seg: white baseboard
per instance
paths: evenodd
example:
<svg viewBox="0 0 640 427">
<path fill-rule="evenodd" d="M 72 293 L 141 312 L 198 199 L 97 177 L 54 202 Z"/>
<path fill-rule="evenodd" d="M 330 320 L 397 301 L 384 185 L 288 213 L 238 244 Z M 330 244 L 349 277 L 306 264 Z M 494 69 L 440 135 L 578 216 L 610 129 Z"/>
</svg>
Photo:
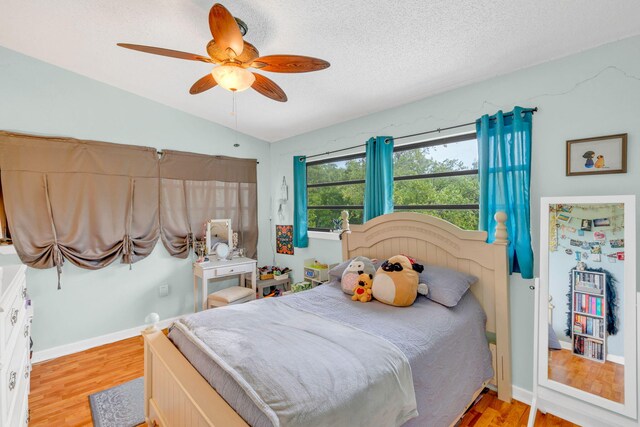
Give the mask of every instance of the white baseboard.
<svg viewBox="0 0 640 427">
<path fill-rule="evenodd" d="M 620 356 L 613 355 L 611 354 L 607 354 L 607 361 L 609 361 L 618 364 L 623 365 L 625 364 L 625 360 L 624 357 Z"/>
<path fill-rule="evenodd" d="M 625 360 L 623 356 L 619 356 L 610 354 L 607 354 L 607 361 L 618 364 L 623 365 L 625 364 Z M 562 348 L 562 349 L 572 351 L 572 344 L 569 342 L 563 341 L 559 341 Z"/>
<path fill-rule="evenodd" d="M 528 405 L 532 405 L 531 404 L 533 398 L 533 394 L 532 391 L 513 385 L 512 388 L 512 398 Z"/>
<path fill-rule="evenodd" d="M 572 349 L 572 345 L 570 342 L 564 341 L 559 340 L 560 344 L 560 345 L 562 348 L 562 349 L 571 351 Z"/>
<path fill-rule="evenodd" d="M 142 330 L 147 326 L 143 325 L 120 331 L 115 332 L 100 336 L 39 351 L 33 352 L 32 363 L 37 363 L 57 358 L 107 344 L 140 335 Z M 181 316 L 179 316 L 159 321 L 158 328 L 163 329 L 168 327 Z"/>
<path fill-rule="evenodd" d="M 533 396 L 532 392 L 523 388 L 516 386 L 512 384 L 512 398 L 528 405 L 530 405 L 532 400 L 532 396 Z M 486 387 L 493 391 L 497 392 L 497 387 L 492 384 L 487 384 Z"/>
</svg>

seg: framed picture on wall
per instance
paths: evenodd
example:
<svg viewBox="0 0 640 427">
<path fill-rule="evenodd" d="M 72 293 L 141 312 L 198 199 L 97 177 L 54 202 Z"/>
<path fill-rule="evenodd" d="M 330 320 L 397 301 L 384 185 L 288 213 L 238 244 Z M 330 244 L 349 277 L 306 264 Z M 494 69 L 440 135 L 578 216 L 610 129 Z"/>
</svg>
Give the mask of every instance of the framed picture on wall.
<svg viewBox="0 0 640 427">
<path fill-rule="evenodd" d="M 293 236 L 293 225 L 276 225 L 276 249 L 277 253 L 281 254 L 294 255 Z"/>
<path fill-rule="evenodd" d="M 567 140 L 566 151 L 566 175 L 570 176 L 621 173 L 626 173 L 627 167 L 627 134 L 620 134 L 573 140 Z"/>
</svg>

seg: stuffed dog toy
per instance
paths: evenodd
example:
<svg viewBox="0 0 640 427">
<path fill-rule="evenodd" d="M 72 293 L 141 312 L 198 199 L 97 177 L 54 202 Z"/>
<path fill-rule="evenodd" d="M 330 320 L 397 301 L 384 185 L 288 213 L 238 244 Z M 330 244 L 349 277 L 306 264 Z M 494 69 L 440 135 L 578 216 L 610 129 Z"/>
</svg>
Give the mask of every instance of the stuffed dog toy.
<svg viewBox="0 0 640 427">
<path fill-rule="evenodd" d="M 358 281 L 354 289 L 354 294 L 351 300 L 363 302 L 367 302 L 371 301 L 372 297 L 372 293 L 373 275 L 371 274 L 363 273 L 358 276 Z"/>
<path fill-rule="evenodd" d="M 386 304 L 397 306 L 409 306 L 413 304 L 417 296 L 419 279 L 419 273 L 423 271 L 423 266 L 415 263 L 413 259 L 403 255 L 397 255 L 386 260 L 377 271 L 373 283 L 372 292 L 375 299 Z"/>
</svg>

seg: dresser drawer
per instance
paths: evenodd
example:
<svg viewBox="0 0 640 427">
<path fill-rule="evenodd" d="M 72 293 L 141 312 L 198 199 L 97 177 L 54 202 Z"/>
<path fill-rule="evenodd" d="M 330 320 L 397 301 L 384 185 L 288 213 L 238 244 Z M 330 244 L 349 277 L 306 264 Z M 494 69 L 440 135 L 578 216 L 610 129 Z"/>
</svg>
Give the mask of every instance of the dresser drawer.
<svg viewBox="0 0 640 427">
<path fill-rule="evenodd" d="M 8 346 L 16 330 L 18 330 L 20 322 L 24 316 L 26 295 L 26 283 L 24 275 L 20 276 L 7 298 L 8 303 L 1 314 L 0 325 L 4 325 L 3 337 L 3 341 L 0 343 L 0 347 L 4 353 Z"/>
<path fill-rule="evenodd" d="M 241 264 L 237 265 L 225 267 L 220 267 L 216 269 L 216 275 L 219 276 L 229 275 L 236 274 L 249 273 L 256 268 L 254 264 Z"/>
<path fill-rule="evenodd" d="M 10 409 L 15 404 L 22 401 L 23 396 L 26 392 L 28 386 L 30 375 L 30 361 L 28 357 L 29 348 L 28 335 L 26 337 L 22 332 L 18 336 L 6 369 L 3 368 L 1 374 L 3 378 L 0 385 L 4 389 L 0 390 L 3 401 L 1 407 L 9 409 L 6 415 L 10 414 Z M 21 326 L 24 331 L 24 325 L 29 323 L 26 318 Z"/>
<path fill-rule="evenodd" d="M 16 398 L 10 411 L 9 418 L 11 421 L 10 426 L 24 426 L 28 425 L 29 416 L 28 407 L 28 397 L 29 377 L 24 375 L 17 390 Z M 25 369 L 29 368 L 28 359 L 24 359 L 28 362 L 25 365 Z M 24 371 L 23 373 L 29 371 Z"/>
</svg>

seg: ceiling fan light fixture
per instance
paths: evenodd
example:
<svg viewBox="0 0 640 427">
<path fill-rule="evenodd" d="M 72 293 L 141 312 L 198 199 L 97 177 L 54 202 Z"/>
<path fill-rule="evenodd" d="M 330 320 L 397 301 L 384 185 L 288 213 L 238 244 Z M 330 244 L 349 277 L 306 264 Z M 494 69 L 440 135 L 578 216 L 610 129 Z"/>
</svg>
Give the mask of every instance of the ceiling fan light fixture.
<svg viewBox="0 0 640 427">
<path fill-rule="evenodd" d="M 253 73 L 239 66 L 233 65 L 221 65 L 213 69 L 211 73 L 218 85 L 230 91 L 235 92 L 243 91 L 251 87 L 255 80 L 255 77 Z"/>
</svg>

